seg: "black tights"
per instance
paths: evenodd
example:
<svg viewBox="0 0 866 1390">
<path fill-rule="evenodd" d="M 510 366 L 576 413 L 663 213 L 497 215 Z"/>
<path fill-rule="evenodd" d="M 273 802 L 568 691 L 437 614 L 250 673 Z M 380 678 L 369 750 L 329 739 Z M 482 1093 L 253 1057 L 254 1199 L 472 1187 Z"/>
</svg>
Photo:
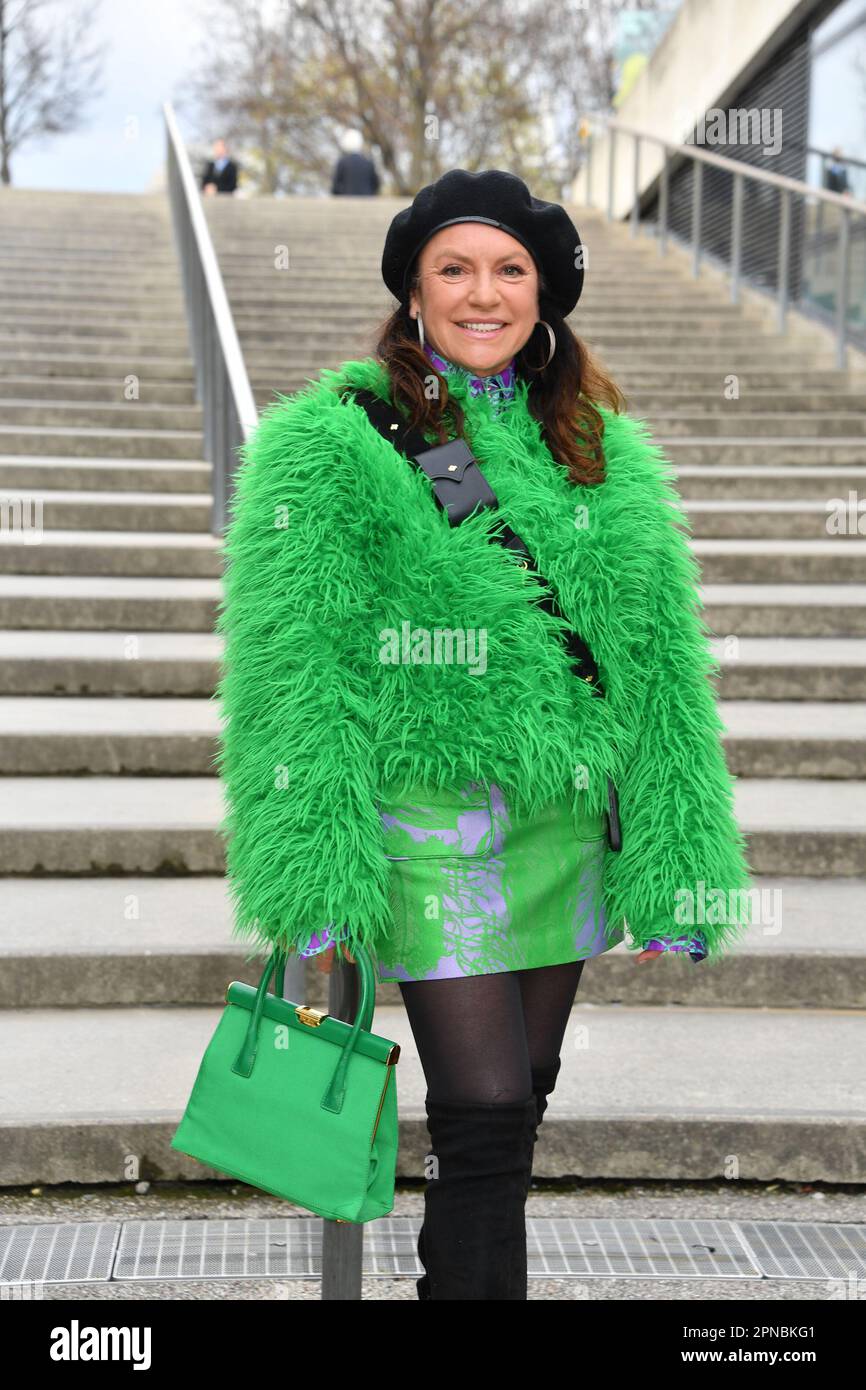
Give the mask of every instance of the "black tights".
<svg viewBox="0 0 866 1390">
<path fill-rule="evenodd" d="M 528 1099 L 532 1092 L 532 1070 L 553 1065 L 559 1057 L 568 1020 L 585 961 L 581 960 L 552 966 L 442 980 L 400 982 L 401 992 L 427 1084 L 428 1098 L 436 1101 L 515 1102 Z"/>
</svg>

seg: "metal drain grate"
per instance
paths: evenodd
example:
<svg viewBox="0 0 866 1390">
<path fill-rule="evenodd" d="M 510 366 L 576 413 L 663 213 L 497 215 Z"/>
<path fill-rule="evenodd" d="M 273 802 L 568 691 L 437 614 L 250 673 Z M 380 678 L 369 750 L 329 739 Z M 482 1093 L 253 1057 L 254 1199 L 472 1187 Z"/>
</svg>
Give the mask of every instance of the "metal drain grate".
<svg viewBox="0 0 866 1390">
<path fill-rule="evenodd" d="M 308 1217 L 243 1220 L 124 1222 L 114 1273 L 116 1279 L 207 1279 L 257 1277 L 318 1276 L 321 1272 L 322 1218 Z"/>
<path fill-rule="evenodd" d="M 538 1278 L 702 1278 L 861 1279 L 866 1275 L 866 1226 L 851 1224 L 744 1222 L 702 1220 L 529 1218 L 527 1225 L 529 1275 Z M 192 1279 L 320 1277 L 323 1221 L 313 1216 L 250 1220 L 137 1221 L 0 1227 L 0 1284 Z M 367 1277 L 418 1277 L 423 1271 L 415 1254 L 420 1217 L 389 1216 L 364 1225 L 363 1270 Z"/>
<path fill-rule="evenodd" d="M 118 1221 L 68 1224 L 43 1224 L 32 1226 L 0 1226 L 0 1285 L 36 1282 L 85 1283 L 98 1282 L 111 1279 L 114 1258 L 121 1227 Z"/>
<path fill-rule="evenodd" d="M 745 1245 L 751 1249 L 752 1256 L 766 1277 L 797 1279 L 862 1279 L 866 1273 L 866 1226 L 855 1224 L 772 1222 L 739 1222 L 739 1228 Z"/>
<path fill-rule="evenodd" d="M 686 1278 L 761 1277 L 739 1235 L 736 1224 L 726 1220 L 696 1220 L 636 1219 L 632 1220 L 536 1219 L 527 1222 L 529 1273 L 537 1277 L 577 1276 Z"/>
</svg>

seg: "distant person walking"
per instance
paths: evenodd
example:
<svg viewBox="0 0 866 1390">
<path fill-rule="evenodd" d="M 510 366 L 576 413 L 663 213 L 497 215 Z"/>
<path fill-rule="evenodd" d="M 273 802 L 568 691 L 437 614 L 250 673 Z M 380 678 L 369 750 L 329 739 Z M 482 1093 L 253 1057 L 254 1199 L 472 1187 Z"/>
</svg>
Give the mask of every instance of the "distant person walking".
<svg viewBox="0 0 866 1390">
<path fill-rule="evenodd" d="M 842 150 L 838 146 L 833 149 L 831 161 L 825 166 L 824 177 L 824 185 L 827 190 L 841 194 L 850 193 L 850 187 L 846 165 L 842 157 Z"/>
<path fill-rule="evenodd" d="M 340 141 L 342 152 L 335 166 L 331 190 L 332 195 L 361 196 L 372 196 L 378 194 L 380 186 L 380 180 L 373 160 L 363 152 L 363 137 L 358 130 L 347 130 Z"/>
<path fill-rule="evenodd" d="M 206 163 L 202 176 L 201 184 L 203 193 L 209 195 L 220 193 L 233 193 L 237 187 L 238 177 L 238 167 L 235 161 L 229 157 L 226 141 L 219 137 L 213 143 L 213 158 Z"/>
</svg>

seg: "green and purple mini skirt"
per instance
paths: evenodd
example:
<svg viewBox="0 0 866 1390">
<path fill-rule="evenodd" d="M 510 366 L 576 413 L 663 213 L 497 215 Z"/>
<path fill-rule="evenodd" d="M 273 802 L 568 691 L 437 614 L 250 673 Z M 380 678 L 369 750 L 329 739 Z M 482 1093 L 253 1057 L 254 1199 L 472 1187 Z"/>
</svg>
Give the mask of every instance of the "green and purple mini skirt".
<svg viewBox="0 0 866 1390">
<path fill-rule="evenodd" d="M 606 817 L 586 814 L 580 790 L 569 790 L 541 813 L 520 820 L 510 812 L 499 786 L 473 783 L 459 790 L 422 789 L 397 801 L 381 798 L 378 803 L 390 873 L 390 897 L 394 931 L 376 944 L 376 964 L 380 981 L 432 980 L 510 971 L 588 959 L 623 941 L 622 929 L 607 935 L 601 884 L 607 841 Z M 301 954 L 315 954 L 333 940 L 324 934 Z"/>
</svg>

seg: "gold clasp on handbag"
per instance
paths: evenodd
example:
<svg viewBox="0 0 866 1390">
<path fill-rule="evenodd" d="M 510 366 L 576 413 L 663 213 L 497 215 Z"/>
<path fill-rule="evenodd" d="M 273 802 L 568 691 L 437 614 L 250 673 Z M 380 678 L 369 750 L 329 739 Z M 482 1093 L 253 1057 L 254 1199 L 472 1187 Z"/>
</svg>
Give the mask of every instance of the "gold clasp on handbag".
<svg viewBox="0 0 866 1390">
<path fill-rule="evenodd" d="M 307 1005 L 300 1005 L 295 1008 L 296 1015 L 300 1021 L 310 1026 L 318 1026 L 323 1020 L 329 1016 L 327 1011 L 322 1011 Z"/>
</svg>

